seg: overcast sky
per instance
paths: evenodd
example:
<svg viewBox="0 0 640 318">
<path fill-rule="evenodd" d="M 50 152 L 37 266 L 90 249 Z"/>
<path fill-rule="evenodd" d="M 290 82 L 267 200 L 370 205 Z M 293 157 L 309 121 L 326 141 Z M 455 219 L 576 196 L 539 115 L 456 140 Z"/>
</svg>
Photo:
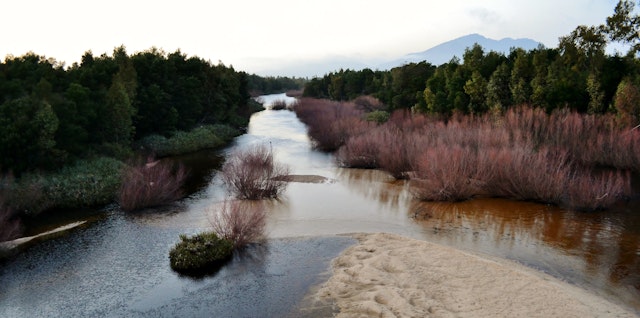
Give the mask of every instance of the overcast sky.
<svg viewBox="0 0 640 318">
<path fill-rule="evenodd" d="M 124 45 L 130 54 L 148 49 L 154 46 L 170 52 L 180 49 L 183 53 L 234 66 L 238 70 L 259 74 L 297 61 L 344 57 L 354 58 L 373 63 L 424 50 L 451 39 L 473 33 L 478 33 L 490 38 L 530 38 L 543 43 L 546 47 L 556 47 L 560 36 L 568 35 L 577 25 L 597 25 L 605 22 L 606 17 L 612 14 L 617 0 L 424 0 L 420 1 L 406 0 L 377 1 L 365 0 L 228 0 L 217 1 L 187 0 L 176 1 L 160 0 L 120 0 L 102 1 L 80 0 L 16 0 L 3 2 L 0 6 L 0 59 L 9 54 L 18 56 L 30 51 L 65 62 L 67 66 L 79 61 L 84 52 L 90 50 L 96 55 L 112 53 L 114 47 Z"/>
</svg>

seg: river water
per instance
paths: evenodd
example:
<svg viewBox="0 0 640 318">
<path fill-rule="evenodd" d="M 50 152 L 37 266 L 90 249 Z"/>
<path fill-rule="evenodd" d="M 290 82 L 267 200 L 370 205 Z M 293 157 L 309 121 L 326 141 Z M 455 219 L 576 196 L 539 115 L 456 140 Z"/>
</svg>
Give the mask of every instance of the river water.
<svg viewBox="0 0 640 318">
<path fill-rule="evenodd" d="M 0 316 L 141 316 L 250 316 L 258 312 L 275 317 L 300 315 L 298 305 L 309 287 L 320 282 L 326 274 L 331 259 L 354 241 L 347 237 L 334 235 L 357 232 L 389 232 L 450 246 L 463 250 L 516 261 L 586 289 L 640 313 L 640 208 L 637 201 L 599 213 L 577 213 L 546 205 L 497 199 L 480 199 L 459 203 L 432 203 L 415 201 L 411 196 L 405 181 L 397 181 L 380 171 L 337 168 L 332 155 L 314 151 L 306 134 L 306 128 L 292 112 L 266 110 L 253 115 L 247 133 L 237 138 L 231 146 L 221 151 L 200 153 L 177 158 L 195 169 L 199 177 L 192 186 L 198 191 L 175 205 L 129 214 L 112 207 L 82 226 L 61 237 L 35 244 L 0 266 Z M 323 176 L 321 183 L 291 182 L 281 199 L 266 202 L 269 213 L 267 230 L 270 240 L 240 253 L 216 275 L 195 280 L 175 274 L 169 269 L 168 252 L 181 233 L 191 234 L 208 229 L 210 215 L 228 195 L 215 172 L 223 157 L 232 150 L 263 143 L 272 147 L 277 160 L 290 165 L 293 174 Z M 283 94 L 261 97 L 267 105 L 275 100 L 288 98 Z M 319 311 L 316 315 L 327 315 L 327 311 Z"/>
</svg>

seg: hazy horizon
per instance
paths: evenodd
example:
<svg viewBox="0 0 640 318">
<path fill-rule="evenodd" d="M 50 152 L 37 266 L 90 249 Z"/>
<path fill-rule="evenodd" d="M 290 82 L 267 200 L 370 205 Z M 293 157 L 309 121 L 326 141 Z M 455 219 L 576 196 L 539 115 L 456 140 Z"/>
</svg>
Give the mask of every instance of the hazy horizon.
<svg viewBox="0 0 640 318">
<path fill-rule="evenodd" d="M 234 66 L 235 69 L 262 75 L 311 63 L 340 59 L 376 63 L 396 58 L 405 54 L 422 51 L 444 42 L 474 33 L 498 40 L 504 38 L 528 38 L 542 43 L 548 47 L 557 47 L 558 38 L 568 34 L 579 25 L 596 25 L 604 23 L 607 16 L 612 14 L 617 0 L 519 1 L 495 0 L 478 3 L 461 0 L 451 0 L 444 3 L 402 0 L 392 2 L 355 0 L 349 1 L 328 0 L 322 1 L 306 1 L 282 0 L 268 1 L 238 0 L 207 3 L 190 0 L 175 3 L 168 1 L 131 1 L 115 0 L 109 3 L 87 6 L 87 1 L 63 0 L 54 3 L 40 0 L 7 2 L 3 7 L 5 14 L 0 24 L 4 31 L 0 54 L 3 61 L 7 55 L 19 56 L 31 52 L 53 58 L 68 65 L 79 62 L 85 51 L 92 51 L 93 55 L 111 54 L 114 48 L 124 44 L 130 54 L 155 47 L 168 52 L 179 50 L 185 54 Z"/>
</svg>

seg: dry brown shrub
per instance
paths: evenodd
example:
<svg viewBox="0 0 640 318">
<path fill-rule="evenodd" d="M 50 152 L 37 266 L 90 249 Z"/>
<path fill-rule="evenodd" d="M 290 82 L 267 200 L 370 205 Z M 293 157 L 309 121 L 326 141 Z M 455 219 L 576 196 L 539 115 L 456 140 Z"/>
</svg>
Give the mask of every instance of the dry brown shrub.
<svg viewBox="0 0 640 318">
<path fill-rule="evenodd" d="M 487 155 L 492 159 L 484 161 L 492 164 L 491 178 L 487 184 L 487 188 L 493 195 L 522 200 L 529 200 L 556 204 L 560 204 L 574 170 L 573 165 L 570 161 L 566 151 L 542 149 L 536 152 L 527 147 L 515 147 L 510 149 L 490 150 Z"/>
<path fill-rule="evenodd" d="M 415 196 L 422 200 L 435 201 L 459 201 L 468 199 L 479 193 L 482 188 L 483 179 L 478 168 L 478 161 L 477 154 L 471 148 L 454 145 L 443 145 L 425 150 L 417 163 L 417 168 L 412 179 L 412 190 Z"/>
<path fill-rule="evenodd" d="M 231 201 L 225 200 L 218 210 L 209 210 L 210 222 L 214 232 L 221 238 L 229 240 L 233 243 L 235 248 L 240 248 L 245 246 L 249 243 L 264 239 L 264 231 L 266 223 L 266 214 L 264 206 L 261 202 L 251 201 Z"/>
<path fill-rule="evenodd" d="M 385 109 L 385 105 L 378 99 L 372 96 L 368 95 L 364 96 L 360 96 L 354 99 L 353 102 L 355 104 L 356 108 L 365 112 L 370 112 L 378 110 L 383 110 Z"/>
<path fill-rule="evenodd" d="M 123 171 L 122 183 L 117 195 L 117 200 L 124 211 L 131 211 L 147 207 L 157 206 L 167 204 L 179 199 L 184 195 L 182 188 L 187 176 L 187 170 L 181 165 L 174 167 L 173 163 L 166 161 L 153 161 L 149 160 L 146 164 L 138 164 L 130 166 Z"/>
<path fill-rule="evenodd" d="M 228 188 L 238 199 L 245 199 L 254 200 L 266 198 L 276 198 L 283 192 L 287 185 L 285 178 L 290 172 L 289 166 L 274 161 L 273 153 L 271 149 L 264 145 L 257 145 L 245 150 L 239 150 L 232 153 L 224 164 L 221 171 L 222 180 Z"/>
<path fill-rule="evenodd" d="M 370 169 L 377 168 L 378 146 L 384 146 L 376 138 L 376 134 L 375 132 L 371 134 L 362 134 L 349 138 L 345 144 L 341 147 L 336 154 L 337 159 L 340 165 L 345 167 Z"/>
<path fill-rule="evenodd" d="M 632 191 L 631 189 L 630 176 L 628 172 L 624 173 L 619 171 L 609 171 L 601 173 L 598 175 L 593 175 L 588 171 L 582 171 L 573 176 L 569 182 L 567 190 L 567 200 L 566 205 L 570 208 L 578 210 L 592 211 L 609 208 L 622 199 L 629 197 Z"/>
<path fill-rule="evenodd" d="M 314 142 L 314 147 L 322 151 L 332 152 L 340 148 L 346 141 L 349 137 L 354 136 L 367 130 L 371 125 L 362 119 L 363 111 L 357 109 L 353 103 L 336 102 L 328 100 L 305 98 L 301 98 L 295 106 L 294 110 L 299 119 L 308 126 L 308 134 Z"/>
</svg>

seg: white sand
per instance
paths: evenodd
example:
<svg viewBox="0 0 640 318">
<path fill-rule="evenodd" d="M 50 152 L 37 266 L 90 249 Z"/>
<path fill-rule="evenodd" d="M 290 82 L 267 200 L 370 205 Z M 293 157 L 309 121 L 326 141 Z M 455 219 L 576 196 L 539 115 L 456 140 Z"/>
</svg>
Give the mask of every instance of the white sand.
<svg viewBox="0 0 640 318">
<path fill-rule="evenodd" d="M 333 276 L 314 294 L 318 301 L 334 301 L 339 310 L 337 317 L 637 317 L 634 313 L 577 287 L 509 261 L 494 261 L 450 248 L 395 235 L 394 234 L 354 234 L 360 243 L 346 250 L 333 261 Z"/>
</svg>

